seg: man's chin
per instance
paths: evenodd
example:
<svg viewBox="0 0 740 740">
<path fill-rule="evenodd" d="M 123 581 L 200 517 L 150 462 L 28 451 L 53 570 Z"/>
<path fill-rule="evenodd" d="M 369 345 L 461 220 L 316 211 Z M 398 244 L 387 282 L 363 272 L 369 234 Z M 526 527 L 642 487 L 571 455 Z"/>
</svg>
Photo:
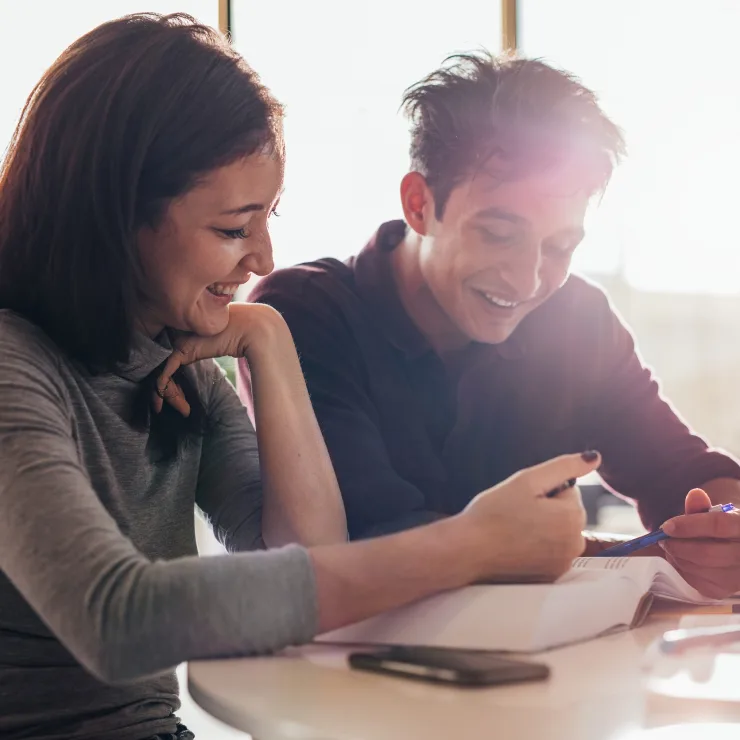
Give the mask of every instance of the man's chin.
<svg viewBox="0 0 740 740">
<path fill-rule="evenodd" d="M 476 342 L 484 344 L 497 345 L 505 343 L 513 334 L 520 323 L 518 322 L 511 326 L 504 326 L 493 328 L 487 327 L 478 331 L 471 335 L 471 339 Z"/>
</svg>

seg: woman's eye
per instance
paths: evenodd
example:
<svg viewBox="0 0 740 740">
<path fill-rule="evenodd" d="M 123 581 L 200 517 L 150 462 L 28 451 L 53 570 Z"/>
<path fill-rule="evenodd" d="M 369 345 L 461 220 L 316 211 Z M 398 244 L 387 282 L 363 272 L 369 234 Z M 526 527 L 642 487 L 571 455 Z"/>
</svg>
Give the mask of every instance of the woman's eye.
<svg viewBox="0 0 740 740">
<path fill-rule="evenodd" d="M 219 233 L 220 233 L 225 237 L 232 240 L 239 239 L 246 239 L 251 235 L 245 231 L 244 227 L 237 229 L 218 229 Z"/>
</svg>

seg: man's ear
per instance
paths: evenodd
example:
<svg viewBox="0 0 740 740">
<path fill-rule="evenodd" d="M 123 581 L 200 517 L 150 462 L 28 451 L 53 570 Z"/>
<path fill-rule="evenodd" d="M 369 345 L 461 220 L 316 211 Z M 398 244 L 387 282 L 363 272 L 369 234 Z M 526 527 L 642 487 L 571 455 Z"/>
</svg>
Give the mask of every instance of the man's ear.
<svg viewBox="0 0 740 740">
<path fill-rule="evenodd" d="M 430 222 L 435 217 L 433 196 L 423 175 L 415 171 L 406 174 L 401 181 L 400 189 L 401 201 L 404 217 L 410 228 L 422 236 L 427 236 Z"/>
</svg>

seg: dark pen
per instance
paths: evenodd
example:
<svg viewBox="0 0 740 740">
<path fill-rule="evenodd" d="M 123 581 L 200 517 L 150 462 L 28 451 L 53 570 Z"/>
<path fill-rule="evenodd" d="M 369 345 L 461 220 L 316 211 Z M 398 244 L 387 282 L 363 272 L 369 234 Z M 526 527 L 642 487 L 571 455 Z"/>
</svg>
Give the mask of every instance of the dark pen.
<svg viewBox="0 0 740 740">
<path fill-rule="evenodd" d="M 572 478 L 567 481 L 559 486 L 553 489 L 545 494 L 546 497 L 550 498 L 554 497 L 563 492 L 576 485 L 576 478 Z"/>
</svg>

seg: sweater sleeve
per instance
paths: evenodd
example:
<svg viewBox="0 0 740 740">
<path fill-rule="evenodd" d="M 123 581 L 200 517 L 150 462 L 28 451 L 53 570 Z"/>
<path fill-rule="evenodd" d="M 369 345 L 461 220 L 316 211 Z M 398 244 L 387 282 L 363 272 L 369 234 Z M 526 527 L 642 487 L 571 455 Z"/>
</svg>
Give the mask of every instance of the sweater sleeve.
<svg viewBox="0 0 740 740">
<path fill-rule="evenodd" d="M 203 442 L 203 448 L 196 492 L 196 503 L 208 519 L 218 540 L 231 552 L 263 548 L 261 532 L 262 494 L 260 467 L 256 433 L 246 409 L 239 399 L 235 389 L 215 361 L 199 363 L 200 388 L 206 392 L 207 427 Z"/>
<path fill-rule="evenodd" d="M 29 329 L 22 332 L 5 317 L 0 317 L 0 568 L 63 645 L 94 675 L 107 682 L 128 681 L 164 671 L 185 660 L 260 653 L 311 640 L 317 628 L 317 608 L 314 576 L 308 552 L 296 545 L 273 551 L 203 558 L 187 557 L 169 561 L 150 561 L 123 535 L 93 489 L 77 448 L 70 405 L 54 352 Z"/>
</svg>

